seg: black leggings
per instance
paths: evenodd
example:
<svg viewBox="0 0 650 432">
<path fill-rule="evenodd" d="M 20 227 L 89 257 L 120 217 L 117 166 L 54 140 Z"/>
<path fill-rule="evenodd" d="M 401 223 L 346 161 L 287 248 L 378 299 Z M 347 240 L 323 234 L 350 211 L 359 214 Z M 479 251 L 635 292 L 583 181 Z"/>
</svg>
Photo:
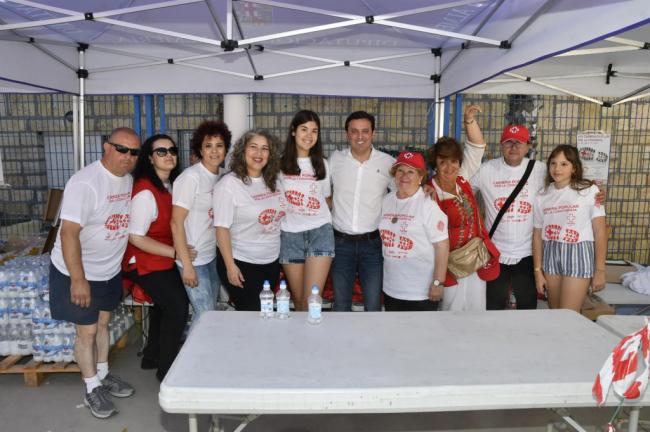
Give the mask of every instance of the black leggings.
<svg viewBox="0 0 650 432">
<path fill-rule="evenodd" d="M 175 266 L 171 269 L 153 272 L 145 275 L 138 275 L 135 270 L 124 275 L 142 288 L 153 299 L 154 305 L 151 315 L 147 345 L 143 352 L 144 357 L 153 360 L 157 360 L 159 365 L 158 372 L 161 377 L 167 372 L 174 360 L 180 347 L 181 340 L 188 318 L 188 298 L 178 270 Z"/>
<path fill-rule="evenodd" d="M 219 250 L 217 253 L 217 271 L 222 283 L 227 289 L 230 299 L 237 311 L 260 311 L 260 302 L 259 295 L 265 280 L 269 280 L 272 290 L 277 283 L 280 271 L 280 265 L 277 259 L 271 263 L 265 264 L 253 264 L 237 260 L 235 262 L 242 274 L 245 280 L 242 288 L 229 284 L 225 262 Z"/>
<path fill-rule="evenodd" d="M 500 274 L 498 278 L 487 283 L 486 288 L 486 306 L 488 310 L 501 310 L 505 309 L 508 298 L 508 294 L 511 286 L 515 297 L 517 305 L 517 309 L 536 309 L 537 305 L 537 294 L 534 277 L 532 256 L 524 257 L 519 263 L 512 265 L 508 265 L 500 264 Z"/>
</svg>

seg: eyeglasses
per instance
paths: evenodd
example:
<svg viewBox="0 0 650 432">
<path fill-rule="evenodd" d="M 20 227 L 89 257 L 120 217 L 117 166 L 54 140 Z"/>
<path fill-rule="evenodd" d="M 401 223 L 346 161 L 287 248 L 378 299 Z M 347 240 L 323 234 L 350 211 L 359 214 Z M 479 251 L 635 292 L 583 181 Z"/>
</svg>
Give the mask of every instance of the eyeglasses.
<svg viewBox="0 0 650 432">
<path fill-rule="evenodd" d="M 162 158 L 167 156 L 168 153 L 172 156 L 177 156 L 178 154 L 178 148 L 177 146 L 173 146 L 168 148 L 160 147 L 153 150 L 152 149 L 152 154 L 154 153 L 158 156 Z"/>
<path fill-rule="evenodd" d="M 517 149 L 525 147 L 528 144 L 523 142 L 513 140 L 509 140 L 502 143 L 500 144 L 506 148 L 515 148 Z"/>
<path fill-rule="evenodd" d="M 107 141 L 107 143 L 114 147 L 116 151 L 122 154 L 130 153 L 130 155 L 135 157 L 139 155 L 141 151 L 139 148 L 130 148 L 126 146 L 119 144 Z"/>
</svg>

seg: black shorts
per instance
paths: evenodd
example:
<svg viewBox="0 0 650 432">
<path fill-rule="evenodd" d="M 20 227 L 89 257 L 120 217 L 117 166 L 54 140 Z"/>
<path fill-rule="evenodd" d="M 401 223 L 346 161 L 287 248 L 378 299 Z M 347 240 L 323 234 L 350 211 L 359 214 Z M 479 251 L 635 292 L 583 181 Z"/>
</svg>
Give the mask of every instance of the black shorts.
<svg viewBox="0 0 650 432">
<path fill-rule="evenodd" d="M 49 277 L 50 295 L 50 306 L 52 318 L 71 322 L 76 324 L 85 325 L 90 325 L 98 322 L 99 310 L 111 312 L 118 306 L 121 299 L 122 291 L 122 279 L 121 272 L 107 281 L 89 281 L 91 292 L 91 302 L 89 307 L 85 308 L 75 305 L 71 301 L 70 287 L 71 283 L 70 277 L 62 273 L 50 262 L 50 273 Z"/>
</svg>

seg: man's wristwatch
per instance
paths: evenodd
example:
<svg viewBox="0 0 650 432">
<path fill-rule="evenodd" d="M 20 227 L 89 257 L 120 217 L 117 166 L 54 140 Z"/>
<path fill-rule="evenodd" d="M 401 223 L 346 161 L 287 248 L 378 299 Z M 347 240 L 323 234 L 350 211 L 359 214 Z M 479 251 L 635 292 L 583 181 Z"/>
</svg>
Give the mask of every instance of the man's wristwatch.
<svg viewBox="0 0 650 432">
<path fill-rule="evenodd" d="M 442 284 L 439 280 L 435 279 L 432 284 L 437 287 L 443 286 L 442 285 Z"/>
</svg>

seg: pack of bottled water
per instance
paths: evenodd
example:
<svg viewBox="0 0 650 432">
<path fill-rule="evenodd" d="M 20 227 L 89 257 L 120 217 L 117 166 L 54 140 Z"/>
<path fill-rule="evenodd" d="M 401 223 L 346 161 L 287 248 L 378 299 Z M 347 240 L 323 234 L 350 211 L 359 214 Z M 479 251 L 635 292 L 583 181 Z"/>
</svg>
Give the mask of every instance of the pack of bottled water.
<svg viewBox="0 0 650 432">
<path fill-rule="evenodd" d="M 0 355 L 28 355 L 33 353 L 33 328 L 34 314 L 38 304 L 49 298 L 48 283 L 48 275 L 49 255 L 42 255 L 38 256 L 24 256 L 13 259 L 0 268 Z"/>
<path fill-rule="evenodd" d="M 17 257 L 0 268 L 0 356 L 13 355 L 33 355 L 34 360 L 45 362 L 73 362 L 76 328 L 73 323 L 53 319 L 49 306 L 49 255 Z M 111 347 L 134 323 L 133 314 L 122 305 L 112 315 L 109 324 L 109 336 Z"/>
</svg>

